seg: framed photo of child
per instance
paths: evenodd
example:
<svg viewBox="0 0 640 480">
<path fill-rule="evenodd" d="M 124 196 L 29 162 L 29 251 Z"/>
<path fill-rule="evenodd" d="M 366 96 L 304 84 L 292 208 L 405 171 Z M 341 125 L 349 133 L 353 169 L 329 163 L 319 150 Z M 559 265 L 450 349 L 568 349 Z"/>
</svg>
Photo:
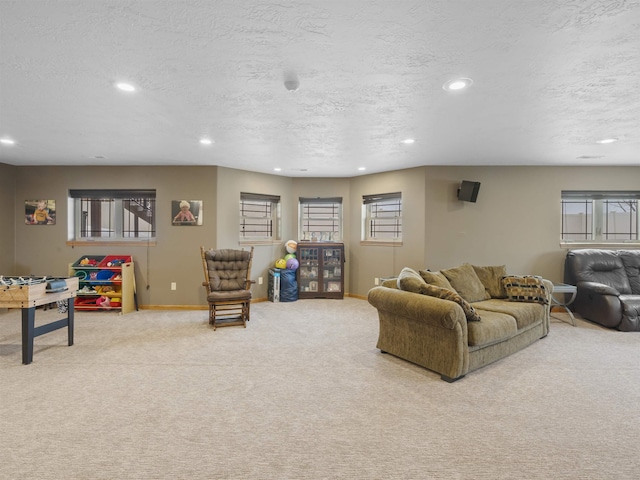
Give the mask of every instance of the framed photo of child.
<svg viewBox="0 0 640 480">
<path fill-rule="evenodd" d="M 30 225 L 56 225 L 56 213 L 55 200 L 25 200 L 25 224 Z"/>
<path fill-rule="evenodd" d="M 172 200 L 172 207 L 171 212 L 172 218 L 172 225 L 179 226 L 201 226 L 203 223 L 203 201 L 199 200 Z"/>
</svg>

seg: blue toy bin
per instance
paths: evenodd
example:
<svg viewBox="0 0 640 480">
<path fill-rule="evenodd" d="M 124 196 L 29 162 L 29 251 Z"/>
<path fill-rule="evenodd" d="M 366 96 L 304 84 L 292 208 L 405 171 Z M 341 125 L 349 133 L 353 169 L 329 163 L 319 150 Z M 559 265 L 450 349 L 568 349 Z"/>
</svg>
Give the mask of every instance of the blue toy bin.
<svg viewBox="0 0 640 480">
<path fill-rule="evenodd" d="M 94 285 L 97 285 L 102 284 L 110 280 L 114 273 L 109 270 L 101 270 L 99 271 L 98 271 L 95 277 L 90 283 Z"/>
</svg>

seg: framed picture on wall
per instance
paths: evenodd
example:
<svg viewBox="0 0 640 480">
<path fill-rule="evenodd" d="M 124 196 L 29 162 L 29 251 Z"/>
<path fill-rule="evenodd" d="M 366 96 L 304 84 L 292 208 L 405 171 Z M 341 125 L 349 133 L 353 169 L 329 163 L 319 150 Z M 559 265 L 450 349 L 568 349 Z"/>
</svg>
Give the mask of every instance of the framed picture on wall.
<svg viewBox="0 0 640 480">
<path fill-rule="evenodd" d="M 25 224 L 32 225 L 56 225 L 56 213 L 55 200 L 25 200 Z"/>
<path fill-rule="evenodd" d="M 199 200 L 172 200 L 172 207 L 171 212 L 172 218 L 172 224 L 176 226 L 201 226 L 203 223 L 203 201 Z"/>
</svg>

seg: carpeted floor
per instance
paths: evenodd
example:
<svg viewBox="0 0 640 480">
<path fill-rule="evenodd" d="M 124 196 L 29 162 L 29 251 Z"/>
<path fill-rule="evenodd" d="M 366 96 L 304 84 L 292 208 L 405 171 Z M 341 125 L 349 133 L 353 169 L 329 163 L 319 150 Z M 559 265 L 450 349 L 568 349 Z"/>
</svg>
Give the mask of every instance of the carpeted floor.
<svg viewBox="0 0 640 480">
<path fill-rule="evenodd" d="M 635 479 L 638 474 L 637 448 L 640 443 L 640 334 L 609 331 L 579 319 L 577 328 L 554 318 L 549 336 L 526 349 L 448 385 L 434 373 L 377 351 L 377 313 L 366 301 L 348 298 L 341 300 L 308 300 L 277 304 L 266 302 L 252 305 L 252 319 L 246 328 L 232 327 L 211 331 L 204 311 L 142 311 L 123 316 L 102 312 L 76 314 L 75 346 L 66 346 L 66 331 L 57 331 L 37 338 L 33 364 L 21 365 L 19 310 L 0 311 L 0 479 L 542 479 Z M 38 311 L 37 319 L 54 318 L 58 313 Z"/>
</svg>

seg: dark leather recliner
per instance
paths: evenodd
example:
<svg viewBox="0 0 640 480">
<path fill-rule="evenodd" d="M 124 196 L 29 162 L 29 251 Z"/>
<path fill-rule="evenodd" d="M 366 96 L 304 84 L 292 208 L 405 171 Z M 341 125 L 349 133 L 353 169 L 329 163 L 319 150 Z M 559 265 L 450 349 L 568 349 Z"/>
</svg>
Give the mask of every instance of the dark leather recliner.
<svg viewBox="0 0 640 480">
<path fill-rule="evenodd" d="M 618 250 L 580 249 L 567 252 L 564 275 L 565 283 L 577 286 L 577 295 L 571 308 L 584 318 L 610 328 L 615 328 L 622 331 L 640 331 L 640 250 Z"/>
</svg>

